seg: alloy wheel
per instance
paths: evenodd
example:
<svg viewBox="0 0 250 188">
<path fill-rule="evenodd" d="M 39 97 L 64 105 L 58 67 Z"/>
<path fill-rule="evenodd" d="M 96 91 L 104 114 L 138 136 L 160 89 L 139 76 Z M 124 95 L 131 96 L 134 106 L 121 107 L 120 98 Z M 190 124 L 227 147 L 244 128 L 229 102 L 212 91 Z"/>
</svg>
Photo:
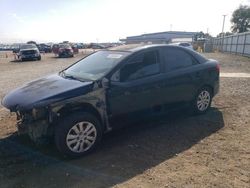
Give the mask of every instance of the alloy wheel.
<svg viewBox="0 0 250 188">
<path fill-rule="evenodd" d="M 85 152 L 93 146 L 96 140 L 97 136 L 97 132 L 96 128 L 92 123 L 85 121 L 81 122 L 79 122 L 72 127 L 68 132 L 67 136 L 66 137 L 66 143 L 69 149 L 74 152 L 79 153 Z"/>
<path fill-rule="evenodd" d="M 199 111 L 204 111 L 209 107 L 210 103 L 211 97 L 209 92 L 205 90 L 203 90 L 203 92 L 202 90 L 198 96 L 197 101 L 197 107 Z"/>
</svg>

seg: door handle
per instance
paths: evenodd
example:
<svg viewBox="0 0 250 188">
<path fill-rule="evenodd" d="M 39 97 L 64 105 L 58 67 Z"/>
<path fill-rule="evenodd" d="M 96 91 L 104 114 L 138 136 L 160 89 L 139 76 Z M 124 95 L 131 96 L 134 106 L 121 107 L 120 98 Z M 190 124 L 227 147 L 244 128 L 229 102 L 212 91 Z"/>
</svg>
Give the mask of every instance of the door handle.
<svg viewBox="0 0 250 188">
<path fill-rule="evenodd" d="M 202 76 L 201 72 L 196 72 L 195 76 L 198 78 L 200 78 Z"/>
</svg>

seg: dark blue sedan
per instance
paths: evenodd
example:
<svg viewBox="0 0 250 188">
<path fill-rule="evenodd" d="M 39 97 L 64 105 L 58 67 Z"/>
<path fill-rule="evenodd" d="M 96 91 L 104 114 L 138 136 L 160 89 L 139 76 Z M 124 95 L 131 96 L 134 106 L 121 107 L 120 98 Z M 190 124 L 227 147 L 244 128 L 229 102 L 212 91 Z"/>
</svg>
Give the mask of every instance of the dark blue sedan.
<svg viewBox="0 0 250 188">
<path fill-rule="evenodd" d="M 183 47 L 166 45 L 150 45 L 131 49 L 121 50 L 102 50 L 85 57 L 69 67 L 56 74 L 39 79 L 29 83 L 11 92 L 4 97 L 2 101 L 3 106 L 4 106 L 17 114 L 19 132 L 28 133 L 34 142 L 41 143 L 50 138 L 54 138 L 58 150 L 67 155 L 75 157 L 84 155 L 92 151 L 101 139 L 104 133 L 134 120 L 156 114 L 161 114 L 180 107 L 189 106 L 192 111 L 199 114 L 204 113 L 209 110 L 212 99 L 218 92 L 219 88 L 219 66 L 217 61 L 207 59 L 194 51 Z"/>
</svg>

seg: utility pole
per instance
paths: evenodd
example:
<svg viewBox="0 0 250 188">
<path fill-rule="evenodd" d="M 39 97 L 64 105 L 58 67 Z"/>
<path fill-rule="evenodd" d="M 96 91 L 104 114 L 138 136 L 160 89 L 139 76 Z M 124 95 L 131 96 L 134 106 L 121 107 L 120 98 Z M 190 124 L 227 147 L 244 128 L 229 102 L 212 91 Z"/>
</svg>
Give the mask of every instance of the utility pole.
<svg viewBox="0 0 250 188">
<path fill-rule="evenodd" d="M 222 42 L 221 51 L 223 51 L 224 39 L 224 29 L 225 19 L 226 15 L 221 15 L 223 16 L 223 20 L 222 31 Z"/>
<path fill-rule="evenodd" d="M 222 31 L 222 35 L 224 33 L 224 29 L 225 19 L 226 15 L 221 15 L 223 16 L 223 20 Z"/>
</svg>

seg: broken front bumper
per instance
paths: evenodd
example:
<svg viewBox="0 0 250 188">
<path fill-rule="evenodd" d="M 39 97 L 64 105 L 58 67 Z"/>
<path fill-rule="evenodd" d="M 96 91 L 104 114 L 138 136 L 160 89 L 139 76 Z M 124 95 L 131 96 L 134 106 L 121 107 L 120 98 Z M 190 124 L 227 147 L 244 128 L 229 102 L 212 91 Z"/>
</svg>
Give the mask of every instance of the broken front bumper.
<svg viewBox="0 0 250 188">
<path fill-rule="evenodd" d="M 48 138 L 49 134 L 48 129 L 50 124 L 49 122 L 49 118 L 46 117 L 46 116 L 42 118 L 36 118 L 32 112 L 30 113 L 22 113 L 18 111 L 17 113 L 16 111 L 17 119 L 17 125 L 18 133 L 21 134 L 28 134 L 31 139 L 36 143 L 41 143 L 42 140 L 45 140 L 45 138 Z"/>
</svg>

